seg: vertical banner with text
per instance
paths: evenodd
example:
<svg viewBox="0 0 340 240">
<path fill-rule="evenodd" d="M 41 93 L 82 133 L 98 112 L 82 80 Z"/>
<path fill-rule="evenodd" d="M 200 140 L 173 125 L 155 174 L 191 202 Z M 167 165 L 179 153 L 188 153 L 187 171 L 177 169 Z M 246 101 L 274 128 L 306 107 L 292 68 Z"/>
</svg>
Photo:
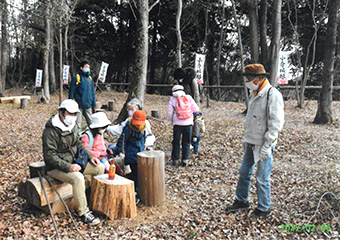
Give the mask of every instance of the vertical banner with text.
<svg viewBox="0 0 340 240">
<path fill-rule="evenodd" d="M 289 70 L 288 56 L 289 56 L 287 52 L 284 52 L 280 51 L 279 56 L 278 77 L 277 75 L 277 84 L 282 84 L 280 85 L 288 84 L 288 80 Z"/>
<path fill-rule="evenodd" d="M 36 69 L 36 74 L 35 87 L 41 87 L 42 81 L 42 75 L 43 71 L 39 69 Z"/>
<path fill-rule="evenodd" d="M 102 62 L 101 67 L 99 74 L 98 79 L 99 80 L 103 83 L 105 82 L 106 76 L 107 75 L 107 71 L 109 64 L 104 62 Z"/>
<path fill-rule="evenodd" d="M 62 72 L 63 80 L 63 84 L 67 85 L 68 84 L 69 70 L 70 66 L 68 65 L 63 65 L 63 74 Z"/>
<path fill-rule="evenodd" d="M 195 60 L 196 79 L 198 83 L 203 84 L 203 79 L 204 67 L 205 59 L 205 55 L 196 53 Z"/>
</svg>

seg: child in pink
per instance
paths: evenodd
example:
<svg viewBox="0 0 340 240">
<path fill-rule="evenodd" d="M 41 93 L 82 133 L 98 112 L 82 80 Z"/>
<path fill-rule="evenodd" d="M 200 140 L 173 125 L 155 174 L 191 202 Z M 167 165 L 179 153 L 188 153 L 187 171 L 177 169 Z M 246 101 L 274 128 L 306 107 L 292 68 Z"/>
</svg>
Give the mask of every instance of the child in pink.
<svg viewBox="0 0 340 240">
<path fill-rule="evenodd" d="M 110 165 L 107 158 L 107 150 L 103 136 L 103 134 L 108 125 L 112 124 L 111 123 L 104 112 L 98 112 L 91 115 L 92 119 L 91 123 L 89 127 L 82 136 L 81 139 L 82 144 L 83 143 L 84 147 L 90 151 L 94 157 L 98 158 L 105 166 L 105 170 L 108 171 Z"/>
</svg>

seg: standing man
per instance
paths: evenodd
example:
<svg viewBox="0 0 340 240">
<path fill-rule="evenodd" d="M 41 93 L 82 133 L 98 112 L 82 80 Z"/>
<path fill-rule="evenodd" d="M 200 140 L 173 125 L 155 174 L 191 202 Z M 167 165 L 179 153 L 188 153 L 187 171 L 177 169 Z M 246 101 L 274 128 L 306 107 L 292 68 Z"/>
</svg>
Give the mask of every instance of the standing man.
<svg viewBox="0 0 340 240">
<path fill-rule="evenodd" d="M 70 87 L 69 95 L 69 99 L 75 100 L 78 104 L 81 112 L 77 115 L 77 125 L 80 133 L 82 129 L 82 115 L 84 115 L 88 126 L 91 124 L 91 117 L 92 113 L 95 113 L 96 106 L 95 91 L 93 79 L 90 75 L 90 64 L 86 61 L 82 61 L 76 75 L 72 79 Z M 91 110 L 92 107 L 92 112 Z"/>
<path fill-rule="evenodd" d="M 93 155 L 86 149 L 88 163 L 86 165 L 85 169 L 82 169 L 81 166 L 75 163 L 75 153 L 77 153 L 77 149 L 85 149 L 79 138 L 76 126 L 77 113 L 79 113 L 78 104 L 73 100 L 68 99 L 63 101 L 59 107 L 58 113 L 51 117 L 49 121 L 47 122 L 42 136 L 43 148 L 43 155 L 48 175 L 63 182 L 71 183 L 73 190 L 73 196 L 75 200 L 77 211 L 83 222 L 87 224 L 94 225 L 100 223 L 99 219 L 95 218 L 88 207 L 85 191 L 85 184 L 84 175 L 99 175 L 104 173 L 104 164 L 100 163 L 99 159 L 93 157 Z"/>
<path fill-rule="evenodd" d="M 249 208 L 248 196 L 251 176 L 255 165 L 257 162 L 256 183 L 256 189 L 258 201 L 258 205 L 254 212 L 256 217 L 267 216 L 271 213 L 270 184 L 270 173 L 272 168 L 273 158 L 273 151 L 276 144 L 279 131 L 282 129 L 284 122 L 284 108 L 282 95 L 277 89 L 271 86 L 266 76 L 269 75 L 261 64 L 253 64 L 245 66 L 243 75 L 247 78 L 246 85 L 251 91 L 246 118 L 244 130 L 244 157 L 239 172 L 239 178 L 236 191 L 236 199 L 233 204 L 227 207 L 227 211 L 232 212 L 242 209 Z"/>
</svg>

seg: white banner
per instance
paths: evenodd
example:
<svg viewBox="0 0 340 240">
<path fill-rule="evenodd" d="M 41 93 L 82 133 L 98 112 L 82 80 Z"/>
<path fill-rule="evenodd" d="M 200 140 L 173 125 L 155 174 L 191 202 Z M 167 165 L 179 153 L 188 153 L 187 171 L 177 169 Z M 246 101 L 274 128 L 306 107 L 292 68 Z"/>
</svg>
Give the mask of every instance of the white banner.
<svg viewBox="0 0 340 240">
<path fill-rule="evenodd" d="M 98 79 L 99 80 L 103 83 L 105 82 L 105 78 L 106 78 L 107 71 L 109 64 L 104 62 L 102 62 L 102 63 Z"/>
<path fill-rule="evenodd" d="M 195 80 L 196 79 L 198 83 L 203 84 L 204 81 L 203 80 L 204 67 L 205 59 L 205 55 L 196 53 L 195 60 L 195 64 L 196 76 Z"/>
<path fill-rule="evenodd" d="M 63 65 L 63 74 L 62 72 L 63 80 L 63 84 L 67 85 L 68 84 L 69 70 L 70 66 L 68 65 Z"/>
<path fill-rule="evenodd" d="M 278 70 L 277 83 L 282 85 L 287 84 L 288 84 L 288 78 L 290 74 L 289 72 L 290 70 L 288 60 L 289 54 L 286 52 L 284 52 L 280 51 L 279 56 L 279 63 Z"/>
<path fill-rule="evenodd" d="M 42 79 L 42 77 L 43 71 L 39 69 L 36 69 L 36 74 L 35 87 L 41 87 Z"/>
</svg>

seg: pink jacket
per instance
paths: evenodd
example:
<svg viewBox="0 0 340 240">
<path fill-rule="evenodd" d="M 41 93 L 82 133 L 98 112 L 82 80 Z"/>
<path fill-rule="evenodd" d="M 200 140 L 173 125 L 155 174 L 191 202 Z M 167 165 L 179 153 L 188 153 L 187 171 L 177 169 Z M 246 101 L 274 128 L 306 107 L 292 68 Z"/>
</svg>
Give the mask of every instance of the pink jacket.
<svg viewBox="0 0 340 240">
<path fill-rule="evenodd" d="M 99 157 L 103 157 L 107 155 L 107 151 L 106 153 L 107 148 L 106 148 L 103 136 L 101 134 L 97 134 L 94 138 L 92 147 L 90 151 L 94 157 L 99 158 Z M 82 143 L 86 149 L 89 149 L 89 138 L 87 134 L 83 134 L 81 140 Z"/>
<path fill-rule="evenodd" d="M 176 113 L 175 109 L 177 98 L 178 96 L 182 96 L 186 94 L 185 93 L 184 91 L 175 91 L 177 92 L 173 92 L 173 96 L 170 98 L 168 107 L 167 112 L 168 118 L 172 123 L 172 125 L 177 125 L 184 126 L 193 125 L 193 116 L 192 116 L 189 118 L 184 120 L 178 119 Z M 190 95 L 186 95 L 191 104 L 191 108 L 193 112 L 194 113 L 199 111 L 199 108 L 193 99 Z"/>
</svg>

